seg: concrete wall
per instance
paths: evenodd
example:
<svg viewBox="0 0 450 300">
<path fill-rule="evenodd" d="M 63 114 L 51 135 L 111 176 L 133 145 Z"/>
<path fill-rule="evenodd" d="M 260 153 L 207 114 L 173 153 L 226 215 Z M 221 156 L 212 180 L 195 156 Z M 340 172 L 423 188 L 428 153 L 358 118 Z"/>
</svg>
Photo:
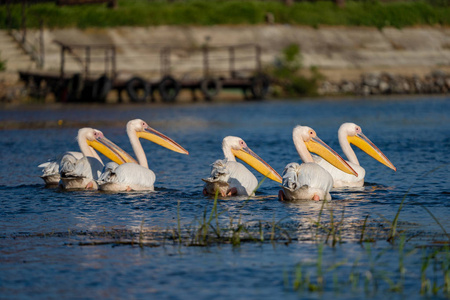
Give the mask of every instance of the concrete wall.
<svg viewBox="0 0 450 300">
<path fill-rule="evenodd" d="M 301 46 L 305 67 L 317 66 L 325 75 L 337 80 L 346 77 L 358 76 L 362 72 L 377 70 L 410 74 L 425 73 L 435 69 L 450 70 L 450 28 L 442 27 L 428 27 L 397 29 L 387 28 L 380 30 L 374 28 L 346 27 L 321 27 L 317 29 L 307 27 L 283 25 L 260 25 L 252 26 L 173 27 L 169 26 L 140 28 L 126 27 L 107 29 L 58 29 L 45 31 L 45 70 L 58 70 L 60 58 L 59 48 L 52 40 L 59 40 L 66 43 L 85 44 L 100 44 L 115 43 L 118 48 L 118 69 L 132 73 L 147 72 L 159 73 L 160 61 L 159 51 L 163 45 L 178 47 L 199 47 L 207 41 L 211 46 L 253 43 L 261 45 L 263 50 L 263 62 L 270 65 L 283 49 L 293 42 Z M 185 76 L 189 76 L 189 69 L 201 59 L 192 54 L 181 51 L 175 54 L 175 65 L 185 65 L 179 72 Z M 93 68 L 102 70 L 104 66 L 103 53 L 94 53 Z M 80 71 L 81 67 L 74 59 L 69 59 L 67 68 Z M 38 34 L 29 29 L 29 36 L 34 37 Z M 135 44 L 151 44 L 151 47 L 143 47 Z M 11 70 L 15 68 L 11 62 Z"/>
</svg>

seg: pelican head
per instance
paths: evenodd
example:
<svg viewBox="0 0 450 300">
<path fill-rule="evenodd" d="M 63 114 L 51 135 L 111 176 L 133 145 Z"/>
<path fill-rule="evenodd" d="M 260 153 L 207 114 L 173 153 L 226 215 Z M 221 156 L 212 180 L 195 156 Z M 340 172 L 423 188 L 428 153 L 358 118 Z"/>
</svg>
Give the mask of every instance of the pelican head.
<svg viewBox="0 0 450 300">
<path fill-rule="evenodd" d="M 133 158 L 127 153 L 115 144 L 105 137 L 101 131 L 91 128 L 81 128 L 78 132 L 77 138 L 79 143 L 84 139 L 88 145 L 101 153 L 113 161 L 119 164 L 130 162 L 136 162 L 134 158 Z"/>
<path fill-rule="evenodd" d="M 189 155 L 189 152 L 180 145 L 170 138 L 163 134 L 152 128 L 144 121 L 140 119 L 136 119 L 128 122 L 127 125 L 127 132 L 135 132 L 138 138 L 143 138 L 155 143 L 168 149 L 180 153 Z"/>
<path fill-rule="evenodd" d="M 223 139 L 222 145 L 225 156 L 228 160 L 235 161 L 235 157 L 239 158 L 251 166 L 263 175 L 275 181 L 280 183 L 282 182 L 282 178 L 275 170 L 248 147 L 244 140 L 238 137 L 228 136 Z"/>
<path fill-rule="evenodd" d="M 339 127 L 338 135 L 345 135 L 349 143 L 354 145 L 359 148 L 378 161 L 383 164 L 395 171 L 396 171 L 396 168 L 382 152 L 362 133 L 361 127 L 353 123 L 344 123 Z"/>
<path fill-rule="evenodd" d="M 294 127 L 293 134 L 293 139 L 298 151 L 300 156 L 304 162 L 314 162 L 308 151 L 316 154 L 320 156 L 334 166 L 339 169 L 346 173 L 358 176 L 358 175 L 348 163 L 338 154 L 330 147 L 319 138 L 316 133 L 312 128 L 305 126 L 299 126 Z M 307 147 L 305 150 L 303 144 Z M 302 145 L 301 141 L 303 141 Z"/>
</svg>

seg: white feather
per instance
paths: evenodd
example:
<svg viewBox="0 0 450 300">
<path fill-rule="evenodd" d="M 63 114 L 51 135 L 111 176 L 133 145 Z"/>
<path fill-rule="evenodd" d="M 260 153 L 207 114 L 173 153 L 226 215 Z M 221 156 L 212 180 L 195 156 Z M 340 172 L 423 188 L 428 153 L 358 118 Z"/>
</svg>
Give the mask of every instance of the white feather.
<svg viewBox="0 0 450 300">
<path fill-rule="evenodd" d="M 205 188 L 209 194 L 215 194 L 217 188 L 221 188 L 220 192 L 227 187 L 227 191 L 235 187 L 238 195 L 243 195 L 248 196 L 253 195 L 258 184 L 258 181 L 254 175 L 241 163 L 234 161 L 229 161 L 227 158 L 222 160 L 218 160 L 213 163 L 210 177 L 202 180 L 205 181 Z M 223 185 L 217 184 L 219 182 L 223 183 Z"/>
<path fill-rule="evenodd" d="M 126 163 L 114 168 L 116 169 L 109 168 L 104 171 L 101 176 L 101 181 L 99 181 L 100 189 L 106 191 L 126 191 L 133 190 L 137 191 L 146 190 L 154 191 L 154 184 L 156 177 L 153 171 L 149 169 L 139 165 L 135 163 Z"/>
<path fill-rule="evenodd" d="M 37 166 L 42 169 L 42 175 L 40 176 L 44 181 L 47 185 L 57 185 L 60 179 L 59 170 L 59 165 L 57 161 L 48 161 L 50 162 L 43 163 Z"/>
<path fill-rule="evenodd" d="M 44 181 L 47 185 L 56 185 L 58 184 L 60 180 L 59 167 L 61 160 L 61 156 L 57 157 L 59 158 L 54 159 L 42 164 L 38 165 L 38 168 L 42 168 L 42 176 L 40 176 Z M 75 157 L 75 158 L 79 159 L 83 157 L 83 155 L 81 152 L 69 151 L 71 152 L 66 152 L 64 155 L 69 153 Z"/>
<path fill-rule="evenodd" d="M 60 167 L 61 186 L 65 189 L 83 189 L 88 186 L 93 189 L 97 189 L 97 185 L 96 181 L 99 177 L 103 168 L 103 164 L 97 159 L 93 157 L 89 157 L 83 156 L 82 158 L 78 159 L 70 153 L 66 153 L 61 160 Z"/>
<path fill-rule="evenodd" d="M 282 185 L 284 194 L 288 200 L 311 200 L 316 194 L 322 200 L 331 200 L 330 191 L 333 185 L 333 180 L 330 174 L 321 167 L 315 163 L 305 163 L 301 164 L 295 163 L 290 163 L 285 168 L 283 174 L 283 180 Z"/>
</svg>

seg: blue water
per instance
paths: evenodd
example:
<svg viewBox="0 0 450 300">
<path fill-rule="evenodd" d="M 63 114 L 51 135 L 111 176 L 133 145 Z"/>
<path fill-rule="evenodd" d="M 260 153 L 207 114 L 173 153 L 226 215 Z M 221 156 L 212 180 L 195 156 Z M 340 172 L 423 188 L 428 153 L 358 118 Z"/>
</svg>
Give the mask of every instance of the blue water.
<svg viewBox="0 0 450 300">
<path fill-rule="evenodd" d="M 425 98 L 325 100 L 207 103 L 168 105 L 120 105 L 90 106 L 64 105 L 5 107 L 0 111 L 0 156 L 2 160 L 0 175 L 0 299 L 53 298 L 105 298 L 228 299 L 320 298 L 331 297 L 346 299 L 364 296 L 402 298 L 405 294 L 388 292 L 383 287 L 375 291 L 340 289 L 332 284 L 334 274 L 347 276 L 357 257 L 367 261 L 368 250 L 358 243 L 364 218 L 373 226 L 366 231 L 366 236 L 376 241 L 371 247 L 383 255 L 376 269 L 391 278 L 397 278 L 398 248 L 386 242 L 386 235 L 403 198 L 405 202 L 399 217 L 399 231 L 407 236 L 410 249 L 448 239 L 443 230 L 450 232 L 450 179 L 450 99 L 444 97 Z M 287 163 L 300 160 L 292 142 L 292 129 L 296 124 L 307 125 L 315 129 L 319 137 L 340 153 L 337 130 L 342 122 L 353 122 L 361 126 L 365 135 L 377 145 L 398 169 L 394 172 L 356 149 L 360 163 L 366 170 L 366 183 L 363 188 L 350 190 L 345 189 L 332 191 L 333 201 L 325 206 L 321 203 L 309 201 L 286 203 L 277 200 L 278 184 L 269 180 L 264 181 L 255 197 L 220 200 L 218 222 L 225 227 L 240 222 L 256 232 L 260 223 L 265 227 L 265 242 L 248 241 L 236 246 L 228 244 L 213 244 L 206 247 L 188 247 L 184 241 L 180 246 L 164 233 L 177 230 L 179 213 L 180 228 L 187 232 L 200 223 L 206 208 L 208 217 L 214 200 L 202 195 L 203 178 L 208 177 L 212 161 L 222 157 L 221 141 L 227 134 L 242 137 L 249 147 L 280 173 Z M 156 191 L 147 193 L 104 193 L 96 191 L 63 192 L 56 188 L 45 188 L 37 165 L 68 150 L 78 150 L 75 138 L 78 128 L 88 126 L 101 130 L 106 136 L 127 151 L 133 153 L 124 130 L 127 120 L 141 118 L 154 128 L 168 135 L 189 151 L 189 156 L 175 153 L 146 141 L 142 142 L 151 168 L 157 176 Z M 324 220 L 330 218 L 330 208 L 338 220 L 344 218 L 340 244 L 333 249 L 328 242 L 324 247 L 324 265 L 346 260 L 342 267 L 328 273 L 327 288 L 323 292 L 295 291 L 291 282 L 296 264 L 302 262 L 315 275 L 314 261 L 318 260 L 318 244 L 313 237 L 312 225 L 322 212 Z M 420 250 L 416 250 L 408 266 L 411 275 L 405 281 L 405 293 L 420 296 Z M 111 235 L 117 233 L 117 240 L 137 239 L 142 229 L 148 246 L 113 243 Z M 277 222 L 290 238 L 290 244 L 281 234 L 272 244 L 269 240 L 272 222 Z M 93 241 L 98 243 L 92 247 L 84 244 Z"/>
</svg>

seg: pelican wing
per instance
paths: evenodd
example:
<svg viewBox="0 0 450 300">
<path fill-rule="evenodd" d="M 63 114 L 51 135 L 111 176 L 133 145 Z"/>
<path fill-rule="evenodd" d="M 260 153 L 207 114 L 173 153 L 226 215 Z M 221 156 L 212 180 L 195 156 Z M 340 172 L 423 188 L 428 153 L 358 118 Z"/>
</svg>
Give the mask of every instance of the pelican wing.
<svg viewBox="0 0 450 300">
<path fill-rule="evenodd" d="M 253 195 L 258 183 L 256 177 L 241 163 L 234 161 L 228 161 L 226 158 L 221 160 L 216 160 L 212 165 L 210 177 L 202 179 L 205 183 L 205 188 L 207 193 L 213 195 L 218 191 L 222 195 L 226 195 L 228 191 L 234 188 L 236 189 L 238 195 L 242 195 L 246 196 Z"/>
<path fill-rule="evenodd" d="M 228 185 L 229 183 L 230 188 L 236 188 L 237 192 L 237 195 L 242 195 L 247 196 L 254 195 L 255 190 L 258 184 L 256 177 L 242 164 L 238 162 L 234 161 L 229 161 L 225 164 L 227 165 L 227 169 L 230 175 L 229 176 Z"/>
<path fill-rule="evenodd" d="M 38 165 L 38 168 L 42 168 L 42 175 L 40 176 L 44 181 L 47 185 L 55 185 L 59 183 L 60 179 L 60 175 L 59 168 L 61 160 L 61 156 L 60 156 L 56 158 L 47 162 Z M 70 151 L 63 154 L 65 155 L 69 154 L 72 155 L 75 159 L 79 159 L 83 157 L 83 154 L 80 152 Z"/>
<path fill-rule="evenodd" d="M 50 162 L 42 163 L 37 167 L 42 168 L 42 175 L 40 176 L 44 181 L 47 185 L 53 185 L 58 184 L 59 180 L 60 180 L 59 169 L 59 163 L 56 161 L 48 161 Z"/>
<path fill-rule="evenodd" d="M 206 178 L 208 179 L 203 179 L 204 181 L 209 182 L 217 182 L 221 181 L 224 182 L 228 182 L 230 176 L 230 172 L 227 168 L 227 164 L 228 160 L 224 159 L 220 160 L 220 159 L 214 162 L 211 166 L 211 172 L 210 177 Z"/>
<path fill-rule="evenodd" d="M 215 195 L 218 191 L 219 195 L 226 195 L 229 189 L 230 189 L 228 181 L 230 177 L 230 173 L 227 167 L 227 159 L 220 160 L 220 159 L 214 162 L 211 166 L 211 170 L 210 177 L 202 179 L 205 183 L 204 188 L 208 194 Z"/>
<path fill-rule="evenodd" d="M 66 153 L 61 160 L 60 165 L 60 174 L 62 187 L 66 189 L 78 189 L 91 188 L 96 189 L 97 185 L 96 181 L 101 174 L 103 168 L 103 164 L 96 158 L 83 156 L 81 159 L 77 159 L 75 156 L 70 153 Z"/>
<path fill-rule="evenodd" d="M 37 166 L 40 168 L 42 168 L 43 175 L 41 176 L 48 176 L 52 175 L 59 174 L 59 166 L 58 162 L 54 161 L 48 161 L 50 162 L 43 163 Z"/>
<path fill-rule="evenodd" d="M 70 178 L 70 177 L 77 178 L 87 178 L 97 180 L 101 173 L 103 166 L 96 158 L 83 156 L 81 159 L 77 159 L 70 154 L 63 156 L 60 165 L 60 173 L 61 177 Z"/>
<path fill-rule="evenodd" d="M 111 191 L 128 191 L 133 190 L 137 191 L 150 190 L 154 190 L 154 184 L 156 177 L 153 171 L 134 163 L 125 163 L 114 168 L 110 168 L 107 170 L 107 174 L 103 173 L 101 176 L 102 181 L 99 182 L 100 186 L 98 187 L 102 190 Z"/>
<path fill-rule="evenodd" d="M 111 178 L 114 176 L 115 176 L 115 171 L 119 164 L 115 162 L 108 162 L 104 167 L 102 171 L 102 173 L 99 177 L 98 182 L 100 184 L 109 182 L 115 180 Z"/>
<path fill-rule="evenodd" d="M 287 200 L 311 200 L 315 194 L 322 200 L 330 200 L 331 198 L 329 192 L 333 185 L 333 180 L 330 174 L 321 167 L 315 163 L 304 163 L 300 165 L 297 163 L 290 163 L 285 168 L 283 174 L 283 179 L 282 184 L 285 196 L 286 196 Z"/>
</svg>

